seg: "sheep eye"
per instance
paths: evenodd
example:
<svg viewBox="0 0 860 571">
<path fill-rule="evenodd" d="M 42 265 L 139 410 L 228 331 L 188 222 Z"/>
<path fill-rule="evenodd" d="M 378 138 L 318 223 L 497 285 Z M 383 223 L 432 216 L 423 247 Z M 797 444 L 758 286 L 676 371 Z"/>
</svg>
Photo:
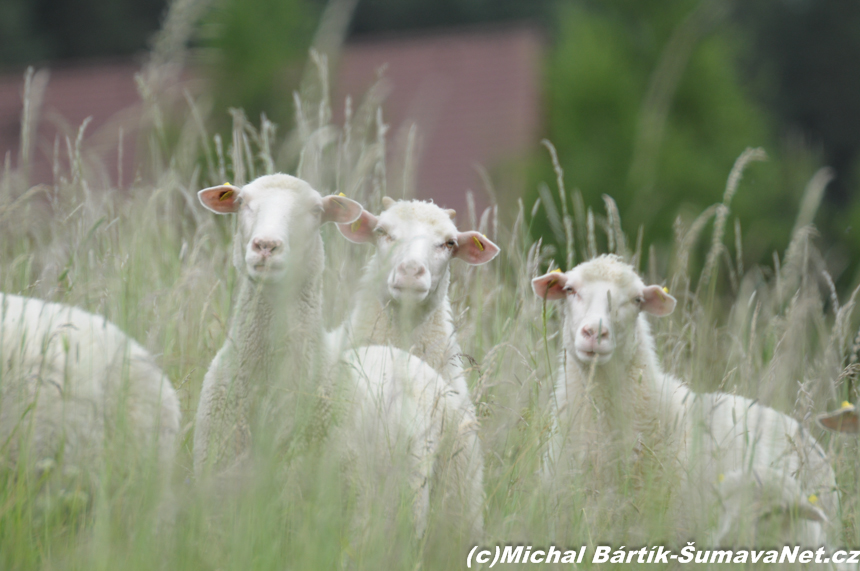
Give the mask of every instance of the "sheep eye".
<svg viewBox="0 0 860 571">
<path fill-rule="evenodd" d="M 642 304 L 644 301 L 643 297 L 639 296 L 637 296 L 634 300 L 634 302 L 638 305 L 642 305 Z"/>
<path fill-rule="evenodd" d="M 452 250 L 456 247 L 457 243 L 455 240 L 452 239 L 447 241 L 444 245 L 446 247 L 450 250 Z"/>
<path fill-rule="evenodd" d="M 563 291 L 568 294 L 571 295 L 576 293 L 574 288 L 571 286 L 567 286 L 563 288 Z"/>
</svg>

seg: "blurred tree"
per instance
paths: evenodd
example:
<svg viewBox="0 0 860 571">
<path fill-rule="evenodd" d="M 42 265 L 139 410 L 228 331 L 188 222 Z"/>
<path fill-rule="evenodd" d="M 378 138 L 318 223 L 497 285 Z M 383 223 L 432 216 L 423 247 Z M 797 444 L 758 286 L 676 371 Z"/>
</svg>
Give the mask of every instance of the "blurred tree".
<svg viewBox="0 0 860 571">
<path fill-rule="evenodd" d="M 158 27 L 167 0 L 4 0 L 0 5 L 0 67 L 18 66 L 47 61 L 126 55 L 145 49 L 149 38 Z"/>
<path fill-rule="evenodd" d="M 644 244 L 669 244 L 673 237 L 673 221 L 680 211 L 688 221 L 708 206 L 722 200 L 726 179 L 736 158 L 749 146 L 763 146 L 771 156 L 770 162 L 749 167 L 731 210 L 742 221 L 745 255 L 754 262 L 770 255 L 771 248 L 784 246 L 793 225 L 799 196 L 815 165 L 803 150 L 796 151 L 789 166 L 775 140 L 767 115 L 742 88 L 736 69 L 736 59 L 745 39 L 730 25 L 726 2 L 706 0 L 607 0 L 600 2 L 583 1 L 565 5 L 559 12 L 556 40 L 547 68 L 547 137 L 556 145 L 568 189 L 581 189 L 585 204 L 598 214 L 603 212 L 602 194 L 607 193 L 617 201 L 626 233 L 634 238 L 640 225 L 645 226 Z M 536 236 L 553 237 L 546 215 L 541 213 L 534 227 Z M 554 181 L 545 153 L 540 159 L 536 179 Z M 532 190 L 528 202 L 532 204 L 539 194 Z"/>
<path fill-rule="evenodd" d="M 834 168 L 836 177 L 827 190 L 818 226 L 832 258 L 832 265 L 849 267 L 840 283 L 844 287 L 856 283 L 860 278 L 858 264 L 850 261 L 860 259 L 860 197 L 856 190 L 860 181 L 860 50 L 860 3 L 850 0 L 764 0 L 740 4 L 739 19 L 751 32 L 753 47 L 744 57 L 744 68 L 760 99 L 777 113 L 782 132 L 797 134 L 808 144 L 821 149 L 823 161 Z"/>
<path fill-rule="evenodd" d="M 50 38 L 50 58 L 63 59 L 89 58 L 97 56 L 122 55 L 133 53 L 147 47 L 147 40 L 158 27 L 166 4 L 164 0 L 35 0 L 38 27 Z"/>
<path fill-rule="evenodd" d="M 44 59 L 48 54 L 48 44 L 47 40 L 37 27 L 35 6 L 30 0 L 4 0 L 0 5 L 0 67 L 11 65 L 21 65 L 31 61 Z"/>
<path fill-rule="evenodd" d="M 766 0 L 740 5 L 740 18 L 753 31 L 754 49 L 749 51 L 745 58 L 749 74 L 757 84 L 760 95 L 779 115 L 786 128 L 799 130 L 814 143 L 822 145 L 825 159 L 836 171 L 838 178 L 831 187 L 831 196 L 843 204 L 849 200 L 860 143 L 860 13 L 860 3 L 850 0 Z"/>
<path fill-rule="evenodd" d="M 219 119 L 228 121 L 228 114 L 220 112 L 229 107 L 243 108 L 250 119 L 256 123 L 262 111 L 275 123 L 289 123 L 293 112 L 292 91 L 297 87 L 323 4 L 306 0 L 218 0 L 204 21 L 201 37 L 203 60 L 212 83 L 212 93 Z"/>
</svg>

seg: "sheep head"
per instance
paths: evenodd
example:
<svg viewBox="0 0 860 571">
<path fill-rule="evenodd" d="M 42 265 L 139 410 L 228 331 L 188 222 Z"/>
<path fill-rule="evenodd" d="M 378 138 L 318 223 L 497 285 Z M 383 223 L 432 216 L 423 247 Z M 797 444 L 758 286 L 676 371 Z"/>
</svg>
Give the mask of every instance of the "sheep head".
<svg viewBox="0 0 860 571">
<path fill-rule="evenodd" d="M 583 263 L 565 273 L 555 271 L 536 278 L 532 282 L 533 290 L 538 297 L 548 300 L 563 300 L 565 325 L 564 331 L 565 347 L 580 362 L 590 364 L 596 360 L 598 365 L 606 364 L 611 360 L 618 347 L 627 345 L 635 340 L 636 322 L 643 311 L 658 316 L 669 315 L 674 309 L 677 301 L 658 285 L 645 286 L 631 265 L 624 263 L 618 256 L 604 255 Z"/>
<path fill-rule="evenodd" d="M 453 221 L 454 211 L 443 209 L 433 203 L 420 201 L 394 201 L 387 197 L 382 201 L 386 209 L 377 217 L 365 210 L 353 224 L 338 224 L 339 231 L 350 241 L 358 243 L 374 243 L 377 248 L 374 271 L 377 277 L 380 297 L 385 301 L 421 303 L 433 294 L 447 275 L 450 261 L 455 257 L 474 265 L 487 263 L 499 253 L 499 247 L 476 231 L 462 232 L 458 231 Z"/>
<path fill-rule="evenodd" d="M 356 202 L 342 196 L 322 196 L 305 181 L 285 174 L 274 174 L 260 177 L 240 188 L 226 183 L 198 191 L 198 198 L 206 208 L 217 214 L 238 214 L 237 234 L 234 239 L 234 263 L 238 270 L 246 272 L 251 279 L 274 282 L 282 280 L 290 271 L 301 271 L 300 263 L 312 240 L 319 240 L 320 225 L 327 222 L 346 223 L 354 221 L 361 212 L 361 206 Z"/>
</svg>

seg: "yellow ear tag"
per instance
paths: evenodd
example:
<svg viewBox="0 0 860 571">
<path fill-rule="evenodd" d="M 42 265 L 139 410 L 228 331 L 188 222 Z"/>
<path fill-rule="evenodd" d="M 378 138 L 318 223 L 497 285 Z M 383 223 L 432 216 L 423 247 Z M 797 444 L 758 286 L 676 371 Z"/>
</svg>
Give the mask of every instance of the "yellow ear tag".
<svg viewBox="0 0 860 571">
<path fill-rule="evenodd" d="M 549 273 L 563 273 L 561 269 L 559 268 L 557 268 L 553 270 Z"/>
<path fill-rule="evenodd" d="M 848 401 L 843 401 L 841 404 L 841 408 L 845 409 L 846 408 L 851 408 L 852 406 L 850 402 Z"/>
<path fill-rule="evenodd" d="M 662 289 L 667 295 L 669 292 L 668 288 L 664 286 Z"/>
<path fill-rule="evenodd" d="M 360 218 L 353 222 L 351 226 L 351 231 L 355 232 L 359 231 L 358 230 L 361 226 L 361 220 Z"/>
<path fill-rule="evenodd" d="M 813 494 L 808 497 L 808 501 L 812 504 L 816 504 L 818 501 L 818 497 L 814 494 Z"/>
<path fill-rule="evenodd" d="M 558 282 L 558 280 L 554 279 L 553 279 L 548 282 L 547 289 L 549 289 L 556 285 Z"/>
<path fill-rule="evenodd" d="M 482 251 L 486 250 L 485 249 L 483 244 L 482 243 L 477 237 L 473 236 L 473 239 L 478 248 Z"/>
<path fill-rule="evenodd" d="M 221 185 L 224 186 L 233 186 L 232 183 L 228 182 L 225 182 Z"/>
<path fill-rule="evenodd" d="M 222 193 L 219 197 L 219 201 L 224 201 L 229 199 L 233 196 L 234 192 L 232 189 Z"/>
<path fill-rule="evenodd" d="M 339 192 L 338 196 L 344 197 L 346 196 L 343 192 Z"/>
</svg>

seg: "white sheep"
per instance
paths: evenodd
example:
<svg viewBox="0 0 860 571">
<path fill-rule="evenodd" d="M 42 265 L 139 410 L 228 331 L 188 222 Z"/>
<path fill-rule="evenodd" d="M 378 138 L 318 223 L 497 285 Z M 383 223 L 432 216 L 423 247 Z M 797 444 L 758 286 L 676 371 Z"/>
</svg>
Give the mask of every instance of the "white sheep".
<svg viewBox="0 0 860 571">
<path fill-rule="evenodd" d="M 340 196 L 321 197 L 305 181 L 281 174 L 261 177 L 240 189 L 226 184 L 199 192 L 201 203 L 217 213 L 239 213 L 239 225 L 234 241 L 234 262 L 241 277 L 240 290 L 233 309 L 228 336 L 205 376 L 197 413 L 194 446 L 195 472 L 200 476 L 214 470 L 222 484 L 242 476 L 249 463 L 254 408 L 273 405 L 262 402 L 275 393 L 312 396 L 308 407 L 292 404 L 287 411 L 310 410 L 308 421 L 331 433 L 333 447 L 345 465 L 347 483 L 357 486 L 360 499 L 359 515 L 368 516 L 378 491 L 403 489 L 395 484 L 402 481 L 413 498 L 413 520 L 418 534 L 423 533 L 428 511 L 428 459 L 434 458 L 439 441 L 437 426 L 447 417 L 443 414 L 428 417 L 430 399 L 445 406 L 447 384 L 426 363 L 401 351 L 380 347 L 344 355 L 345 370 L 335 367 L 337 357 L 323 341 L 321 290 L 324 255 L 319 229 L 327 221 L 350 223 L 362 212 L 359 204 Z M 286 425 L 278 429 L 289 441 L 327 435 L 291 434 L 295 419 L 279 418 Z M 400 467 L 407 471 L 405 480 L 392 479 L 386 487 L 379 476 Z M 331 401 L 340 403 L 335 420 L 327 417 L 331 411 L 318 405 Z M 392 411 L 411 412 L 406 417 Z"/>
<path fill-rule="evenodd" d="M 441 374 L 448 386 L 446 404 L 448 422 L 457 427 L 448 452 L 437 455 L 434 472 L 445 497 L 443 505 L 451 506 L 468 519 L 477 535 L 482 528 L 483 482 L 483 463 L 474 404 L 471 400 L 462 367 L 460 346 L 456 338 L 448 293 L 451 259 L 458 258 L 470 264 L 483 264 L 493 259 L 500 251 L 496 245 L 478 232 L 459 232 L 453 222 L 454 212 L 425 201 L 395 201 L 385 196 L 383 200 L 384 211 L 377 217 L 365 210 L 353 224 L 341 224 L 337 227 L 347 239 L 359 243 L 375 243 L 376 252 L 369 262 L 360 284 L 357 303 L 344 334 L 352 346 L 385 345 L 401 349 L 420 358 Z"/>
<path fill-rule="evenodd" d="M 323 380 L 331 364 L 323 339 L 322 295 L 321 290 L 325 260 L 320 228 L 326 222 L 346 223 L 355 220 L 361 212 L 360 204 L 342 196 L 323 197 L 306 182 L 285 174 L 274 174 L 260 177 L 241 188 L 226 184 L 199 191 L 198 196 L 203 206 L 218 214 L 237 213 L 238 222 L 233 244 L 233 262 L 239 274 L 238 298 L 234 301 L 227 338 L 205 374 L 196 416 L 193 452 L 195 473 L 199 476 L 211 470 L 227 479 L 246 468 L 251 448 L 251 427 L 262 406 L 278 406 L 269 397 L 280 395 L 293 399 L 311 398 L 329 388 Z M 323 401 L 316 399 L 306 408 L 294 401 L 289 407 L 292 412 L 283 418 L 282 436 L 296 444 L 296 435 L 291 432 L 300 422 L 294 418 L 295 411 L 314 410 Z M 313 415 L 322 416 L 328 411 L 315 411 Z M 307 422 L 325 420 L 308 418 Z"/>
<path fill-rule="evenodd" d="M 107 465 L 113 462 L 111 470 L 126 470 L 131 477 L 137 472 L 152 470 L 158 485 L 166 486 L 171 475 L 181 414 L 178 399 L 170 382 L 147 351 L 105 318 L 68 305 L 0 293 L 0 443 L 0 461 L 6 467 L 23 465 L 48 480 L 56 477 L 66 494 L 79 485 L 85 489 L 98 483 Z"/>
<path fill-rule="evenodd" d="M 549 446 L 547 469 L 551 476 L 560 477 L 572 471 L 597 470 L 598 480 L 608 488 L 620 465 L 633 476 L 648 474 L 670 491 L 679 541 L 709 531 L 702 526 L 737 520 L 728 500 L 746 485 L 750 494 L 756 494 L 756 474 L 780 473 L 791 483 L 783 486 L 768 482 L 767 490 L 776 485 L 781 492 L 755 496 L 777 498 L 783 513 L 805 518 L 811 513 L 826 514 L 827 522 L 808 518 L 803 526 L 795 526 L 793 540 L 802 544 L 817 544 L 828 533 L 839 531 L 836 517 L 838 501 L 833 471 L 814 439 L 794 419 L 741 397 L 718 393 L 697 395 L 661 368 L 645 313 L 661 317 L 671 313 L 677 301 L 658 285 L 646 286 L 631 267 L 616 256 L 605 255 L 583 263 L 566 273 L 550 272 L 533 280 L 533 289 L 539 298 L 564 301 L 563 345 L 553 411 L 558 424 Z M 814 499 L 816 511 L 800 509 Z M 762 515 L 751 508 L 744 516 Z M 725 507 L 718 506 L 721 497 L 728 499 Z"/>
</svg>

